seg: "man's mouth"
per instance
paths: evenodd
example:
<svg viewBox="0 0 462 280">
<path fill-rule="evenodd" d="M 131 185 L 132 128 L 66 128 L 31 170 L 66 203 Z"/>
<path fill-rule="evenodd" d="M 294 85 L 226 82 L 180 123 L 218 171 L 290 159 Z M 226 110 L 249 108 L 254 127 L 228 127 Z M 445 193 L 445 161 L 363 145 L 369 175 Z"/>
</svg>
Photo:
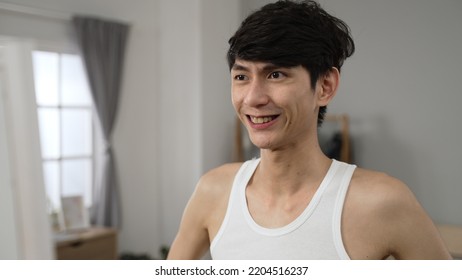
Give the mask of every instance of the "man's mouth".
<svg viewBox="0 0 462 280">
<path fill-rule="evenodd" d="M 260 117 L 252 116 L 248 115 L 248 117 L 252 123 L 257 124 L 262 124 L 267 123 L 272 121 L 278 117 L 278 115 L 266 116 Z"/>
</svg>

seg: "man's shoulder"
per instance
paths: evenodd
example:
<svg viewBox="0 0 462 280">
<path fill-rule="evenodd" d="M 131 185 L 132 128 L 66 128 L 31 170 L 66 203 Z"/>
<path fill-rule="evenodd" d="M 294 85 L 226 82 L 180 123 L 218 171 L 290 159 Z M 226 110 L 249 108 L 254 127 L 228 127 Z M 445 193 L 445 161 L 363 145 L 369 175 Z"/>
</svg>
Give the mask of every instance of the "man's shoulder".
<svg viewBox="0 0 462 280">
<path fill-rule="evenodd" d="M 386 257 L 394 252 L 396 248 L 396 238 L 401 235 L 401 232 L 405 231 L 406 221 L 411 221 L 415 219 L 416 201 L 408 187 L 401 181 L 385 173 L 358 168 L 353 175 L 347 195 L 343 214 L 344 222 L 343 226 L 346 244 L 350 246 L 349 254 L 355 258 L 369 258 L 378 259 Z"/>
<path fill-rule="evenodd" d="M 394 209 L 399 209 L 413 202 L 415 199 L 411 191 L 405 183 L 398 179 L 385 173 L 361 168 L 357 168 L 353 176 L 350 186 L 350 193 L 353 199 L 363 201 L 363 205 L 371 207 L 377 210 L 381 209 L 387 211 Z"/>
<path fill-rule="evenodd" d="M 197 190 L 201 195 L 208 196 L 219 196 L 230 191 L 235 176 L 242 164 L 243 163 L 228 163 L 212 169 L 205 173 L 200 179 L 197 185 Z"/>
<path fill-rule="evenodd" d="M 213 169 L 205 173 L 198 182 L 194 196 L 196 201 L 195 205 L 201 209 L 198 215 L 203 217 L 205 227 L 208 230 L 210 241 L 218 231 L 226 212 L 228 202 L 235 176 L 239 169 L 242 163 L 229 163 L 231 164 L 226 164 Z"/>
<path fill-rule="evenodd" d="M 352 178 L 345 202 L 342 233 L 349 255 L 358 259 L 374 258 L 378 259 L 391 255 L 399 259 L 431 259 L 449 258 L 441 240 L 438 236 L 438 233 L 431 220 L 420 205 L 408 186 L 400 180 L 384 173 L 357 168 Z"/>
<path fill-rule="evenodd" d="M 404 184 L 400 180 L 383 172 L 376 171 L 368 169 L 361 168 L 357 167 L 355 171 L 352 178 L 353 182 L 358 184 L 363 187 L 370 186 L 383 187 L 399 185 Z"/>
</svg>

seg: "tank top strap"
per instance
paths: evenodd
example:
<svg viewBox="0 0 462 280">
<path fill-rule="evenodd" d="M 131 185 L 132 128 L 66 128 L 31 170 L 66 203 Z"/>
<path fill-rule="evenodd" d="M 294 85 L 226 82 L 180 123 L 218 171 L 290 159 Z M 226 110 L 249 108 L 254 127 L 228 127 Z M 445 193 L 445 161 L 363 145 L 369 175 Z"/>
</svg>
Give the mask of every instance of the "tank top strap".
<svg viewBox="0 0 462 280">
<path fill-rule="evenodd" d="M 254 158 L 254 159 L 244 162 L 235 177 L 232 188 L 234 192 L 234 190 L 240 188 L 245 188 L 250 179 L 253 175 L 257 167 L 260 162 L 260 158 Z"/>
<path fill-rule="evenodd" d="M 356 168 L 356 165 L 349 164 L 341 162 L 343 174 L 342 174 L 340 183 L 338 187 L 337 197 L 336 197 L 334 209 L 333 210 L 332 227 L 334 239 L 334 245 L 339 255 L 343 259 L 351 259 L 346 251 L 343 241 L 341 230 L 341 221 L 345 199 L 348 191 L 353 174 Z"/>
<path fill-rule="evenodd" d="M 220 240 L 229 221 L 230 217 L 233 213 L 233 207 L 240 207 L 234 204 L 239 204 L 239 194 L 242 188 L 246 187 L 248 182 L 253 175 L 260 161 L 260 158 L 255 158 L 251 160 L 245 161 L 239 169 L 235 176 L 233 183 L 228 201 L 228 204 L 226 213 L 218 232 L 212 241 L 210 245 L 210 249 L 213 253 L 213 249 L 218 241 Z"/>
</svg>

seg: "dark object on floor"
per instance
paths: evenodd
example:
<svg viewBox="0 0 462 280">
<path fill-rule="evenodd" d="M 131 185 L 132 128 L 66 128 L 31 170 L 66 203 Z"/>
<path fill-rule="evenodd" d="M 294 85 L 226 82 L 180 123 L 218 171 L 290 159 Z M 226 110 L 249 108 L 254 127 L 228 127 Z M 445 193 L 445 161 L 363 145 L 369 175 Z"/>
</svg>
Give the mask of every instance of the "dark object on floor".
<svg viewBox="0 0 462 280">
<path fill-rule="evenodd" d="M 120 259 L 123 260 L 150 260 L 152 259 L 149 255 L 144 253 L 140 254 L 130 253 L 123 253 L 120 255 Z"/>
</svg>

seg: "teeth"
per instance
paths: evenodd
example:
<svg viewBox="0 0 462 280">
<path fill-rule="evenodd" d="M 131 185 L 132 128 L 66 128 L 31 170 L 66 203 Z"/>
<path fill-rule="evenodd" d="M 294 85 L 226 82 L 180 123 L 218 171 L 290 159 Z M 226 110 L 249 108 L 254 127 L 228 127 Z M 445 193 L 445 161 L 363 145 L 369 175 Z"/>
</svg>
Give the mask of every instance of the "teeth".
<svg viewBox="0 0 462 280">
<path fill-rule="evenodd" d="M 273 121 L 273 117 L 253 117 L 252 115 L 251 119 L 253 123 L 260 124 L 266 123 L 271 121 L 272 119 Z"/>
</svg>

